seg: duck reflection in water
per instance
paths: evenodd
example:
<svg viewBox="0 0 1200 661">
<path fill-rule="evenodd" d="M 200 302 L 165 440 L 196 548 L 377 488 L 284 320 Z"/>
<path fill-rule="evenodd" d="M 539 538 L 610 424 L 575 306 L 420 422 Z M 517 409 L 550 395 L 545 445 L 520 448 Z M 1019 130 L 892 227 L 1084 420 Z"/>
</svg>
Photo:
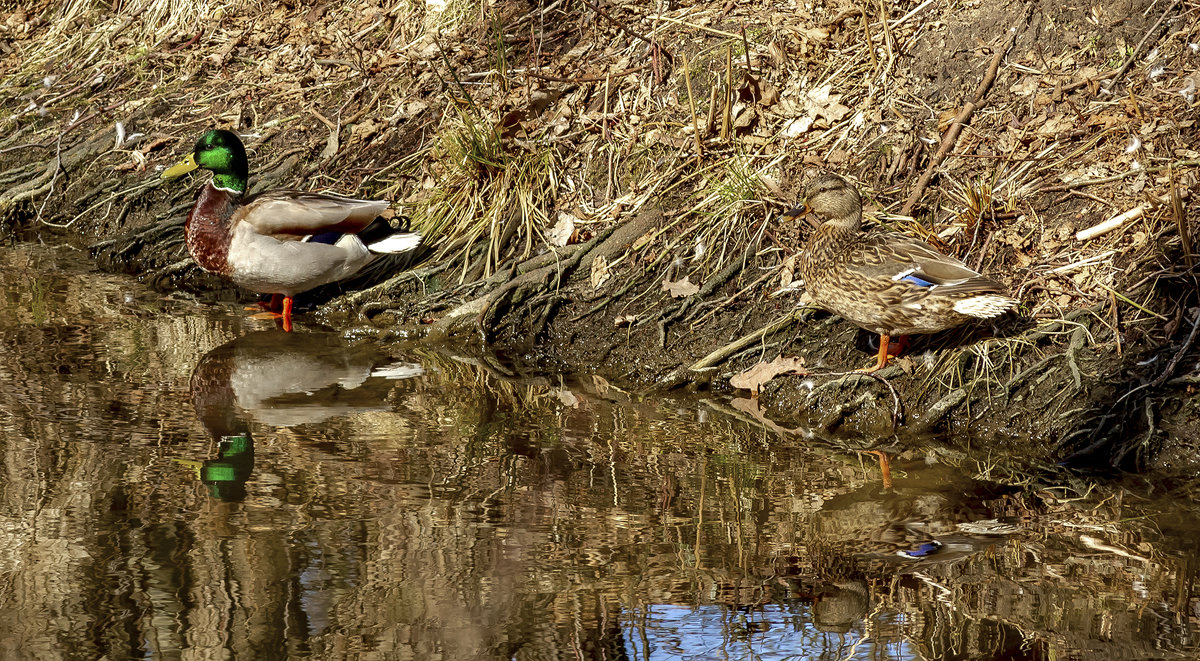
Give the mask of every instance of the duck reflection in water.
<svg viewBox="0 0 1200 661">
<path fill-rule="evenodd" d="M 390 409 L 385 400 L 387 391 L 362 386 L 372 379 L 404 379 L 424 373 L 419 363 L 393 362 L 370 345 L 350 344 L 336 335 L 309 333 L 280 334 L 272 331 L 260 331 L 237 338 L 207 353 L 196 366 L 190 379 L 190 394 L 195 412 L 215 445 L 215 457 L 202 461 L 176 459 L 178 463 L 192 467 L 213 498 L 225 501 L 241 501 L 247 496 L 246 485 L 254 469 L 254 446 L 251 422 L 280 427 L 316 423 L 338 416 Z"/>
</svg>

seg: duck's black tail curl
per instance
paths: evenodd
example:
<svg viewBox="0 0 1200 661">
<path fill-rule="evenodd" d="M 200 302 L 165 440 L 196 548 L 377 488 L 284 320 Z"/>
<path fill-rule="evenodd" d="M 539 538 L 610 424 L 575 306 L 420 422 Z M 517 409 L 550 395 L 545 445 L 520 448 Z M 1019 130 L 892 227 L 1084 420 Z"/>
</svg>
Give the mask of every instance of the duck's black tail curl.
<svg viewBox="0 0 1200 661">
<path fill-rule="evenodd" d="M 371 252 L 382 254 L 395 254 L 409 252 L 417 249 L 421 245 L 423 238 L 421 234 L 411 229 L 411 220 L 407 217 L 401 216 L 394 219 L 394 223 L 382 218 L 377 218 L 357 234 L 358 238 L 364 243 Z"/>
</svg>

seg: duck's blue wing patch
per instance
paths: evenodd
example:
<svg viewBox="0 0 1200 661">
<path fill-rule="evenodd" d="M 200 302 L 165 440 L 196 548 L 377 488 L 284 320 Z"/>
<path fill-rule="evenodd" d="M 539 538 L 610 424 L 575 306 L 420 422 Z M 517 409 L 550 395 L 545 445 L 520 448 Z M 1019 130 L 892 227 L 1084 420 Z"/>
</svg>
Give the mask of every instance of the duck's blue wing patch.
<svg viewBox="0 0 1200 661">
<path fill-rule="evenodd" d="M 943 544 L 936 540 L 932 540 L 922 544 L 913 549 L 897 551 L 897 554 L 906 557 L 917 559 L 927 557 L 935 553 L 942 548 Z"/>
<path fill-rule="evenodd" d="M 921 287 L 932 287 L 936 284 L 923 279 L 915 275 L 910 274 L 900 279 L 900 281 L 909 283 Z"/>
</svg>

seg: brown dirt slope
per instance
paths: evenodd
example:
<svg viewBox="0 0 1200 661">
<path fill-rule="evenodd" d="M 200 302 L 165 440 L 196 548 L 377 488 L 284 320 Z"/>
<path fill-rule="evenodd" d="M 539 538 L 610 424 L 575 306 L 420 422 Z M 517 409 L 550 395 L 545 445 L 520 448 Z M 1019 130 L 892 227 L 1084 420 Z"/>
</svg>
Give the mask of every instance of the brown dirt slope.
<svg viewBox="0 0 1200 661">
<path fill-rule="evenodd" d="M 1196 218 L 1200 5 L 1194 0 L 1073 5 L 1052 2 L 692 3 L 682 6 L 584 0 L 549 4 L 367 1 L 354 6 L 146 0 L 113 11 L 69 0 L 1 12 L 0 211 L 13 235 L 64 233 L 87 240 L 102 263 L 141 274 L 164 288 L 236 295 L 198 270 L 182 248 L 179 228 L 196 182 L 161 184 L 156 173 L 183 155 L 203 128 L 218 126 L 240 131 L 251 150 L 254 187 L 295 186 L 390 198 L 433 238 L 421 265 L 383 263 L 363 280 L 312 295 L 328 323 L 360 326 L 386 338 L 427 331 L 431 339 L 490 342 L 519 369 L 596 371 L 642 387 L 729 388 L 729 378 L 780 356 L 799 356 L 806 374 L 750 380 L 772 419 L 872 435 L 947 430 L 954 442 L 984 441 L 1043 458 L 1192 472 L 1198 428 Z M 920 340 L 880 379 L 843 373 L 868 361 L 866 338 L 843 320 L 803 308 L 793 269 L 808 226 L 775 220 L 807 178 L 826 169 L 857 180 L 878 223 L 918 236 L 1003 280 L 1022 301 L 1021 315 L 987 326 Z"/>
</svg>

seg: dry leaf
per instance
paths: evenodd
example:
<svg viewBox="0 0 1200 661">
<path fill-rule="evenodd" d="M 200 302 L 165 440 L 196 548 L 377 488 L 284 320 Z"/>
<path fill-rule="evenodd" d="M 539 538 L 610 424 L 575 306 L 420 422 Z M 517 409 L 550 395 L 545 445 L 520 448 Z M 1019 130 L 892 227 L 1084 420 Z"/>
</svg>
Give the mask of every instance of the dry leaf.
<svg viewBox="0 0 1200 661">
<path fill-rule="evenodd" d="M 944 134 L 958 115 L 958 111 L 954 109 L 948 109 L 939 114 L 938 121 L 938 132 Z"/>
<path fill-rule="evenodd" d="M 757 117 L 758 113 L 753 106 L 738 104 L 741 108 L 739 109 L 735 107 L 735 115 L 732 124 L 732 128 L 736 131 L 745 129 L 751 125 Z"/>
<path fill-rule="evenodd" d="M 601 396 L 606 396 L 610 389 L 620 391 L 620 389 L 614 387 L 605 379 L 598 375 L 592 375 L 593 384 L 597 394 Z"/>
<path fill-rule="evenodd" d="M 767 107 L 779 102 L 779 93 L 777 88 L 769 82 L 757 76 L 747 74 L 745 84 L 738 89 L 738 96 L 741 101 L 748 102 L 757 102 Z"/>
<path fill-rule="evenodd" d="M 786 357 L 780 356 L 770 362 L 761 362 L 734 376 L 730 380 L 730 384 L 736 388 L 747 389 L 756 395 L 764 384 L 781 374 L 794 373 L 806 375 L 803 358 L 797 357 Z"/>
<path fill-rule="evenodd" d="M 555 393 L 560 402 L 565 406 L 572 408 L 578 408 L 579 406 L 580 400 L 573 392 L 566 388 L 562 388 Z"/>
<path fill-rule="evenodd" d="M 1027 76 L 1010 86 L 1009 91 L 1014 94 L 1020 96 L 1028 96 L 1034 93 L 1038 88 L 1038 78 L 1031 76 Z"/>
<path fill-rule="evenodd" d="M 1051 137 L 1074 128 L 1076 123 L 1074 119 L 1064 116 L 1060 114 L 1046 120 L 1041 126 L 1036 129 L 1037 134 L 1043 136 Z"/>
<path fill-rule="evenodd" d="M 773 41 L 768 44 L 768 52 L 776 68 L 782 67 L 787 61 L 786 51 L 777 42 Z"/>
<path fill-rule="evenodd" d="M 591 285 L 594 289 L 598 289 L 606 283 L 611 277 L 611 271 L 606 258 L 602 255 L 599 255 L 593 259 L 590 274 L 590 281 Z"/>
<path fill-rule="evenodd" d="M 833 94 L 831 83 L 810 91 L 806 94 L 806 109 L 812 118 L 823 117 L 830 122 L 838 122 L 850 113 L 850 109 L 839 102 L 843 95 L 839 94 Z"/>
<path fill-rule="evenodd" d="M 763 186 L 776 197 L 781 198 L 785 195 L 784 194 L 777 180 L 772 176 L 764 174 L 759 174 L 759 180 Z"/>
<path fill-rule="evenodd" d="M 638 250 L 652 241 L 656 233 L 655 229 L 647 232 L 632 243 L 632 250 Z"/>
<path fill-rule="evenodd" d="M 355 140 L 366 141 L 368 140 L 380 131 L 382 127 L 380 123 L 370 119 L 367 119 L 351 126 L 351 138 Z"/>
<path fill-rule="evenodd" d="M 668 292 L 672 298 L 680 298 L 694 295 L 700 291 L 699 286 L 691 283 L 689 277 L 685 276 L 682 280 L 671 282 L 664 279 L 661 284 L 662 290 Z"/>
<path fill-rule="evenodd" d="M 782 266 L 780 274 L 779 287 L 784 289 L 793 283 L 794 279 L 795 263 L 798 256 L 794 254 L 786 259 Z"/>
<path fill-rule="evenodd" d="M 321 153 L 321 160 L 327 160 L 337 154 L 339 147 L 339 132 L 335 127 L 331 127 L 329 136 L 325 147 Z"/>
<path fill-rule="evenodd" d="M 814 119 L 811 117 L 806 116 L 790 120 L 784 128 L 783 132 L 785 137 L 794 138 L 799 136 L 809 131 L 812 127 Z"/>
<path fill-rule="evenodd" d="M 829 27 L 816 27 L 814 28 L 802 28 L 797 31 L 807 40 L 819 43 L 823 43 L 829 39 L 831 33 Z"/>
<path fill-rule="evenodd" d="M 619 328 L 629 326 L 637 322 L 638 316 L 630 314 L 632 315 L 623 315 L 619 316 L 614 319 L 614 325 Z"/>
<path fill-rule="evenodd" d="M 575 225 L 576 219 L 572 214 L 565 212 L 559 212 L 557 221 L 547 234 L 547 242 L 551 245 L 558 247 L 563 247 L 569 244 L 575 232 Z"/>
</svg>

